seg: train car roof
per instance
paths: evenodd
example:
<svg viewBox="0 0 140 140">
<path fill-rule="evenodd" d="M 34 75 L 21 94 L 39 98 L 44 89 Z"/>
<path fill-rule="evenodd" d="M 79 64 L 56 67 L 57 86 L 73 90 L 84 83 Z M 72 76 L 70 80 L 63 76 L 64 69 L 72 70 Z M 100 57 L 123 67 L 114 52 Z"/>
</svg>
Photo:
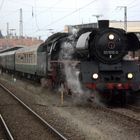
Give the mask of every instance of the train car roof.
<svg viewBox="0 0 140 140">
<path fill-rule="evenodd" d="M 0 56 L 11 55 L 15 54 L 16 50 L 12 50 L 14 51 L 11 51 L 0 53 Z"/>
<path fill-rule="evenodd" d="M 8 52 L 20 49 L 21 48 L 26 47 L 22 45 L 18 45 L 16 46 L 11 48 L 5 49 L 1 51 L 0 52 L 1 53 Z"/>
<path fill-rule="evenodd" d="M 38 52 L 42 52 L 44 50 L 42 45 L 33 45 L 35 46 L 25 47 L 20 49 L 15 52 L 17 53 L 30 52 L 35 52 L 33 51 Z"/>
<path fill-rule="evenodd" d="M 68 36 L 69 34 L 70 33 L 59 32 L 57 33 L 56 33 L 52 35 L 47 38 L 44 44 L 46 45 L 54 42 L 60 39 Z"/>
</svg>

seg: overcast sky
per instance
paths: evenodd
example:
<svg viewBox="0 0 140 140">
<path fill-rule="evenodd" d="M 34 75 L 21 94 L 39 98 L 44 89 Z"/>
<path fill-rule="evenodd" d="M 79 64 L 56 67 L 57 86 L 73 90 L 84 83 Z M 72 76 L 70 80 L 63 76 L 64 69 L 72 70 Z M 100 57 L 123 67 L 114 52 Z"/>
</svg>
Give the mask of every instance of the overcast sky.
<svg viewBox="0 0 140 140">
<path fill-rule="evenodd" d="M 0 30 L 1 28 L 3 34 L 6 35 L 6 24 L 8 21 L 9 25 L 9 29 L 16 29 L 16 32 L 18 36 L 19 34 L 19 9 L 22 8 L 23 12 L 23 33 L 24 35 L 37 37 L 40 36 L 44 39 L 50 34 L 50 29 L 53 29 L 53 33 L 54 32 L 62 31 L 64 29 L 64 25 L 74 25 L 76 24 L 96 22 L 97 18 L 91 15 L 93 15 L 99 14 L 97 15 L 102 15 L 102 19 L 116 20 L 120 20 L 119 21 L 124 19 L 124 8 L 117 8 L 117 6 L 127 6 L 127 11 L 128 20 L 135 21 L 136 21 L 140 20 L 140 1 L 138 0 L 0 0 Z"/>
</svg>

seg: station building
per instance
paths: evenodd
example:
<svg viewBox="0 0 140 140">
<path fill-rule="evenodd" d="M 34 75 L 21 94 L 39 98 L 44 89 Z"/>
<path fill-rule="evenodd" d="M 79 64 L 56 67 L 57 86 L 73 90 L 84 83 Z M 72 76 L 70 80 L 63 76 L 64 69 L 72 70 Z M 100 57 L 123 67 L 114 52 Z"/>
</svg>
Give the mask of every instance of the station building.
<svg viewBox="0 0 140 140">
<path fill-rule="evenodd" d="M 14 37 L 1 37 L 0 40 L 0 50 L 6 49 L 17 46 L 18 45 L 30 46 L 37 45 L 43 43 L 43 40 L 36 38 L 28 37 L 24 37 L 18 38 L 20 37 L 16 37 L 12 36 Z"/>
</svg>

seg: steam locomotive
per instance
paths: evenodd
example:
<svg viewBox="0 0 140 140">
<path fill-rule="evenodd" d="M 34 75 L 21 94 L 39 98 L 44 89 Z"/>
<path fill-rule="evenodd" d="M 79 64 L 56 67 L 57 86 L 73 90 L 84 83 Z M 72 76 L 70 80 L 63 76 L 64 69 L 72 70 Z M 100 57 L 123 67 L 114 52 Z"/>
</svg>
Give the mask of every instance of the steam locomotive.
<svg viewBox="0 0 140 140">
<path fill-rule="evenodd" d="M 126 101 L 126 94 L 128 93 L 132 93 L 137 90 L 139 89 L 140 79 L 139 80 L 140 75 L 140 71 L 138 61 L 133 59 L 129 59 L 127 58 L 129 50 L 133 52 L 139 50 L 140 46 L 139 41 L 137 37 L 134 33 L 127 33 L 123 30 L 121 29 L 109 28 L 109 21 L 105 20 L 103 21 L 99 21 L 99 29 L 95 30 L 93 30 L 89 33 L 85 33 L 80 36 L 77 43 L 77 49 L 88 49 L 89 59 L 88 61 L 81 62 L 80 67 L 80 75 L 82 83 L 86 85 L 88 88 L 96 90 L 103 96 L 103 99 L 112 99 L 113 96 L 118 97 L 123 105 Z M 84 45 L 82 47 L 82 44 L 86 44 Z"/>
<path fill-rule="evenodd" d="M 80 88 L 89 89 L 93 91 L 97 91 L 104 97 L 101 99 L 107 99 L 113 96 L 119 95 L 119 99 L 123 104 L 125 101 L 125 95 L 139 89 L 140 79 L 140 73 L 138 61 L 133 59 L 129 60 L 127 57 L 129 51 L 136 51 L 140 49 L 140 45 L 139 41 L 137 37 L 134 33 L 126 33 L 123 29 L 111 28 L 109 26 L 109 20 L 103 20 L 99 22 L 99 28 L 91 28 L 81 29 L 77 32 L 73 34 L 67 33 L 56 33 L 52 35 L 43 43 L 39 45 L 31 47 L 20 47 L 17 49 L 11 49 L 0 52 L 0 66 L 1 70 L 10 72 L 30 78 L 37 79 L 45 78 L 46 83 L 48 87 L 58 87 L 63 84 L 64 88 L 69 92 L 76 90 L 78 86 L 72 80 L 72 84 L 68 84 L 72 76 L 76 80 L 78 80 L 81 86 Z M 76 86 L 76 88 L 73 87 Z"/>
</svg>

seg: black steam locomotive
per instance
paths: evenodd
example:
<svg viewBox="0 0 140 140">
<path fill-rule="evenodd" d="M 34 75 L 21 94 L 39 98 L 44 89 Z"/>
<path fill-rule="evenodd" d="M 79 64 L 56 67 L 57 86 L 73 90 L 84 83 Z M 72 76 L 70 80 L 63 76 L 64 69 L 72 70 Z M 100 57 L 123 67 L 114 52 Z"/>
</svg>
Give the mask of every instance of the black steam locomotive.
<svg viewBox="0 0 140 140">
<path fill-rule="evenodd" d="M 119 99 L 124 104 L 126 93 L 130 93 L 139 89 L 140 79 L 139 80 L 140 74 L 139 66 L 137 60 L 127 58 L 129 51 L 136 51 L 140 49 L 140 45 L 139 41 L 137 37 L 134 33 L 126 33 L 123 29 L 109 28 L 109 21 L 103 20 L 99 22 L 99 28 L 91 28 L 81 29 L 77 32 L 73 34 L 65 33 L 58 33 L 54 34 L 48 38 L 45 42 L 40 45 L 32 47 L 23 47 L 16 50 L 11 49 L 4 51 L 0 53 L 0 68 L 7 71 L 30 78 L 35 79 L 40 79 L 44 77 L 46 81 L 48 87 L 57 87 L 63 84 L 64 88 L 69 92 L 73 91 L 78 92 L 75 87 L 79 87 L 74 80 L 79 80 L 82 87 L 80 88 L 95 90 L 99 92 L 103 98 L 101 99 L 107 99 L 113 96 L 119 95 Z M 68 83 L 72 80 L 71 84 Z"/>
<path fill-rule="evenodd" d="M 124 30 L 120 29 L 113 28 L 109 28 L 109 21 L 105 20 L 103 21 L 99 21 L 99 29 L 92 30 L 90 33 L 85 33 L 80 36 L 77 42 L 77 49 L 86 49 L 88 50 L 89 60 L 86 61 L 82 61 L 80 65 L 80 76 L 82 83 L 86 85 L 86 87 L 99 91 L 102 96 L 109 99 L 114 96 L 118 95 L 122 98 L 119 98 L 122 103 L 124 103 L 125 99 L 126 93 L 131 93 L 139 89 L 140 79 L 139 80 L 140 75 L 140 71 L 138 63 L 138 61 L 128 57 L 128 52 L 131 51 L 136 51 L 140 49 L 140 46 L 139 41 L 137 37 L 134 33 L 126 33 Z M 86 44 L 84 45 L 82 47 L 82 44 Z"/>
</svg>

